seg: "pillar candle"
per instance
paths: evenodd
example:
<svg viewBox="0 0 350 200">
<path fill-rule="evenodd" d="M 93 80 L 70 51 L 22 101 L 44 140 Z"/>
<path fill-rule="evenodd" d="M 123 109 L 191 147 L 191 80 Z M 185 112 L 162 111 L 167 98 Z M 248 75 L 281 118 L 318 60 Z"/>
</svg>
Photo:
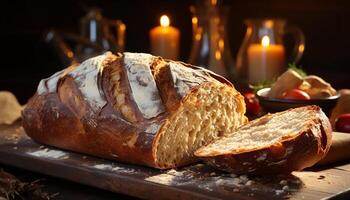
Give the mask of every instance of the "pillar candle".
<svg viewBox="0 0 350 200">
<path fill-rule="evenodd" d="M 269 36 L 263 36 L 261 44 L 253 44 L 249 45 L 247 53 L 248 55 L 248 78 L 250 84 L 255 84 L 259 82 L 259 81 L 270 80 L 279 76 L 282 71 L 285 64 L 285 51 L 283 45 L 277 44 L 270 44 Z"/>
<path fill-rule="evenodd" d="M 163 15 L 160 19 L 160 26 L 154 27 L 156 28 L 151 29 L 150 33 L 151 53 L 155 55 L 160 56 L 164 58 L 175 60 L 177 60 L 179 55 L 179 44 L 180 32 L 177 28 L 170 26 L 170 22 L 169 18 L 165 15 Z"/>
</svg>

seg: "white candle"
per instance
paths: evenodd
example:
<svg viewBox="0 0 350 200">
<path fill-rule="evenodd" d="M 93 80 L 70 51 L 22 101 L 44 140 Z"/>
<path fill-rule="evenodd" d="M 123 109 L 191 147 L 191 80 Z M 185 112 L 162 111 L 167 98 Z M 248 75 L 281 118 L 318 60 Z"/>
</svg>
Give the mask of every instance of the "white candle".
<svg viewBox="0 0 350 200">
<path fill-rule="evenodd" d="M 177 28 L 170 26 L 170 19 L 165 15 L 163 15 L 160 19 L 160 26 L 154 27 L 156 28 L 151 29 L 150 33 L 151 49 L 151 53 L 155 55 L 161 56 L 165 58 L 176 60 L 178 59 L 179 51 L 179 44 L 180 32 Z"/>
<path fill-rule="evenodd" d="M 268 36 L 264 36 L 262 39 L 261 44 L 251 44 L 248 48 L 247 55 L 248 53 L 248 78 L 250 84 L 255 84 L 259 82 L 259 81 L 270 80 L 279 76 L 285 64 L 285 51 L 283 45 L 275 44 L 270 44 L 270 40 Z"/>
</svg>

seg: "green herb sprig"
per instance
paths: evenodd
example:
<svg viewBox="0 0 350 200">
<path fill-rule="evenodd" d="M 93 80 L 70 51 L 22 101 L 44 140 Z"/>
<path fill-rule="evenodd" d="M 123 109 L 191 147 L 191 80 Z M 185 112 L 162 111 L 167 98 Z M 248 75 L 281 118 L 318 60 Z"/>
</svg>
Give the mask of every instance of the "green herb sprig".
<svg viewBox="0 0 350 200">
<path fill-rule="evenodd" d="M 256 84 L 252 85 L 249 85 L 249 86 L 253 91 L 255 93 L 259 90 L 261 89 L 270 87 L 275 83 L 276 79 L 271 79 L 273 80 L 265 80 L 261 81 Z"/>
<path fill-rule="evenodd" d="M 277 78 L 276 78 L 269 80 L 265 80 L 261 81 L 256 84 L 252 85 L 249 85 L 249 86 L 254 92 L 255 93 L 259 90 L 261 89 L 270 87 L 276 82 Z M 289 63 L 288 65 L 288 69 L 291 70 L 292 70 L 299 74 L 303 78 L 307 76 L 307 74 L 302 68 L 302 66 L 298 66 L 294 63 Z"/>
<path fill-rule="evenodd" d="M 296 72 L 302 77 L 303 77 L 303 78 L 307 76 L 307 73 L 303 70 L 301 65 L 299 66 L 298 66 L 294 63 L 289 63 L 288 65 L 288 69 L 292 70 Z"/>
</svg>

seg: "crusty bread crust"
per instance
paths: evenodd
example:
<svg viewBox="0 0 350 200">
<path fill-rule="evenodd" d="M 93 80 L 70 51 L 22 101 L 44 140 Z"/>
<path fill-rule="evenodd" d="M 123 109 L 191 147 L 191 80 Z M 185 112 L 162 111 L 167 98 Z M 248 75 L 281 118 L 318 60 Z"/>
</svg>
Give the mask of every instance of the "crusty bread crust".
<svg viewBox="0 0 350 200">
<path fill-rule="evenodd" d="M 170 71 L 163 73 L 155 65 L 160 62 L 168 63 L 159 57 L 152 56 L 153 62 L 149 67 L 142 68 L 144 73 L 152 71 L 146 75 L 151 76 L 151 80 L 140 80 L 146 85 L 147 81 L 155 81 L 159 94 L 149 101 L 163 102 L 158 108 L 156 103 L 149 103 L 154 109 L 148 111 L 147 107 L 140 110 L 139 102 L 144 106 L 144 101 L 136 101 L 137 95 L 133 95 L 132 89 L 136 89 L 132 87 L 129 78 L 136 72 L 126 68 L 125 54 L 116 54 L 106 53 L 102 59 L 88 63 L 78 74 L 75 66 L 70 67 L 47 79 L 42 80 L 35 95 L 29 101 L 22 114 L 23 127 L 28 135 L 37 142 L 61 148 L 84 153 L 118 161 L 143 165 L 159 168 L 167 168 L 157 162 L 154 154 L 159 133 L 165 123 L 174 112 L 179 109 L 185 98 L 203 84 L 215 82 L 231 89 L 240 95 L 234 88 L 232 84 L 222 77 L 198 67 L 186 65 L 202 77 L 201 82 L 191 83 L 193 77 L 187 77 L 185 82 L 181 85 L 181 93 L 174 88 L 180 88 L 172 79 Z M 112 68 L 119 68 L 123 69 L 120 81 L 120 92 L 126 95 L 124 103 L 130 107 L 117 106 L 113 92 L 117 86 L 113 85 L 111 79 Z M 245 107 L 243 98 L 240 98 L 240 106 Z M 148 58 L 152 55 L 141 54 L 140 58 L 143 63 L 142 55 Z M 88 89 L 89 95 L 83 92 Z M 130 72 L 130 77 L 125 75 Z M 97 63 L 101 61 L 101 66 Z M 75 74 L 69 73 L 73 71 Z M 172 61 L 179 64 L 184 64 Z"/>
<path fill-rule="evenodd" d="M 286 138 L 274 145 L 257 150 L 242 152 L 234 154 L 230 153 L 219 155 L 216 153 L 212 155 L 202 153 L 203 147 L 196 151 L 195 155 L 199 157 L 210 165 L 224 171 L 239 174 L 264 174 L 287 173 L 294 171 L 300 170 L 313 165 L 323 158 L 329 150 L 332 140 L 332 131 L 330 123 L 328 119 L 319 106 L 307 106 L 303 108 L 314 111 L 316 113 L 314 118 L 306 120 L 310 120 L 309 126 L 302 129 L 294 138 Z M 250 123 L 254 123 L 258 121 L 267 118 L 273 117 L 273 114 L 270 114 L 244 125 L 248 127 Z M 283 112 L 289 112 L 293 109 L 290 109 Z"/>
</svg>

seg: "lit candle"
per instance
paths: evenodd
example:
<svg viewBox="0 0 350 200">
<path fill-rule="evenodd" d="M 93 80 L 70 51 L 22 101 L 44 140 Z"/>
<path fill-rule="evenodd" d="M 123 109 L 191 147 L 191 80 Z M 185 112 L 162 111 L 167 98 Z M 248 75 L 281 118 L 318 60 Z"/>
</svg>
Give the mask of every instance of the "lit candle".
<svg viewBox="0 0 350 200">
<path fill-rule="evenodd" d="M 277 77 L 281 73 L 283 68 L 285 64 L 285 51 L 283 45 L 275 44 L 270 44 L 270 38 L 267 36 L 263 36 L 262 41 L 261 39 L 261 44 L 251 44 L 248 48 L 247 55 L 248 53 L 248 75 L 249 83 L 254 84 L 260 81 L 269 80 Z"/>
<path fill-rule="evenodd" d="M 179 51 L 179 44 L 180 32 L 177 28 L 170 26 L 170 22 L 169 18 L 165 15 L 163 15 L 160 19 L 160 26 L 154 27 L 156 28 L 151 29 L 150 33 L 151 49 L 151 53 L 155 55 L 161 56 L 165 58 L 176 60 L 178 59 Z"/>
</svg>

